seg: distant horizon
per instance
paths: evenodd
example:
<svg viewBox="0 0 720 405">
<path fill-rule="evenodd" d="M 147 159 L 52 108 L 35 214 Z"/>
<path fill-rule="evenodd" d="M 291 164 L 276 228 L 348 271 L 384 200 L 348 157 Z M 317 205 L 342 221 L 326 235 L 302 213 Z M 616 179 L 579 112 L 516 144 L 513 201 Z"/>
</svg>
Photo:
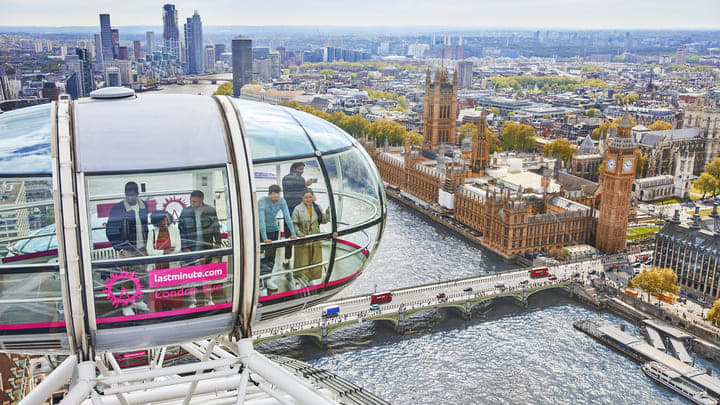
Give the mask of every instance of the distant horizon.
<svg viewBox="0 0 720 405">
<path fill-rule="evenodd" d="M 109 13 L 113 26 L 157 26 L 161 24 L 163 3 L 175 4 L 179 26 L 197 10 L 205 26 L 304 27 L 388 28 L 403 29 L 419 27 L 433 27 L 453 29 L 472 29 L 571 30 L 720 30 L 720 5 L 717 0 L 633 0 L 606 0 L 599 5 L 575 0 L 547 0 L 541 3 L 534 0 L 457 0 L 442 2 L 427 0 L 365 0 L 361 2 L 314 0 L 299 2 L 288 0 L 272 0 L 252 3 L 251 7 L 236 0 L 168 0 L 164 1 L 128 0 L 121 2 L 106 0 L 77 0 L 68 4 L 50 0 L 3 0 L 0 27 L 87 27 L 99 25 L 99 13 Z"/>
</svg>

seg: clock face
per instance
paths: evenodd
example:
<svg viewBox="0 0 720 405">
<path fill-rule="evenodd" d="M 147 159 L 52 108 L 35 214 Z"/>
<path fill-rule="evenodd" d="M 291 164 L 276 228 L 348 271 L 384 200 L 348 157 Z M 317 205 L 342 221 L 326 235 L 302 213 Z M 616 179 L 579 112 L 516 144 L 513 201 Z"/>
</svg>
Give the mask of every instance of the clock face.
<svg viewBox="0 0 720 405">
<path fill-rule="evenodd" d="M 615 169 L 616 164 L 614 159 L 610 158 L 607 162 L 607 169 L 611 171 Z"/>
<path fill-rule="evenodd" d="M 624 171 L 627 172 L 631 171 L 633 167 L 633 164 L 631 160 L 626 160 L 625 162 L 624 160 L 623 167 Z"/>
</svg>

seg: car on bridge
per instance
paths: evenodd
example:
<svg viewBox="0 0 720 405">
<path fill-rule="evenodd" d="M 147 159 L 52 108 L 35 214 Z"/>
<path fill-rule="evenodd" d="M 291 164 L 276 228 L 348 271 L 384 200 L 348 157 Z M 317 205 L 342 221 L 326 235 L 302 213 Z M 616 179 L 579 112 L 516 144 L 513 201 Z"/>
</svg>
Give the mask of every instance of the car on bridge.
<svg viewBox="0 0 720 405">
<path fill-rule="evenodd" d="M 473 290 L 473 288 L 472 287 L 468 287 L 462 290 L 465 292 L 472 292 Z"/>
<path fill-rule="evenodd" d="M 547 279 L 551 281 L 557 280 L 557 276 L 553 274 L 551 274 L 549 278 Z"/>
<path fill-rule="evenodd" d="M 437 294 L 436 298 L 441 301 L 446 301 L 447 299 L 447 298 L 446 294 L 441 292 L 442 293 Z"/>
<path fill-rule="evenodd" d="M 378 310 L 380 309 L 380 305 L 378 304 L 371 304 L 370 306 L 370 310 Z"/>
</svg>

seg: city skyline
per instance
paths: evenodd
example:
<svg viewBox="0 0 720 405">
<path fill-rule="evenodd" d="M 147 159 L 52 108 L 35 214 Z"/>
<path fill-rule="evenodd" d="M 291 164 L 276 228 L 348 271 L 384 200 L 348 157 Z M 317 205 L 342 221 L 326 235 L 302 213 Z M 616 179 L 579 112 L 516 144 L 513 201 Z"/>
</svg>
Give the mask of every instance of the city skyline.
<svg viewBox="0 0 720 405">
<path fill-rule="evenodd" d="M 680 3 L 671 0 L 625 2 L 618 0 L 610 0 L 601 7 L 588 7 L 587 3 L 570 0 L 553 0 L 540 7 L 530 0 L 490 1 L 480 5 L 468 0 L 455 1 L 451 4 L 439 4 L 435 2 L 402 0 L 392 3 L 370 0 L 359 5 L 333 4 L 327 2 L 297 3 L 284 0 L 261 3 L 252 8 L 239 8 L 236 3 L 226 0 L 210 2 L 184 1 L 169 2 L 175 5 L 179 15 L 192 15 L 195 9 L 201 11 L 205 26 L 219 26 L 226 25 L 279 26 L 410 27 L 494 28 L 537 29 L 720 29 L 720 7 L 715 0 L 690 0 Z M 0 26 L 48 26 L 57 27 L 97 25 L 97 13 L 110 13 L 115 26 L 157 25 L 161 21 L 163 1 L 153 5 L 138 1 L 116 2 L 94 2 L 84 6 L 73 3 L 73 7 L 45 0 L 4 0 Z M 520 14 L 517 10 L 532 10 L 532 13 Z"/>
</svg>

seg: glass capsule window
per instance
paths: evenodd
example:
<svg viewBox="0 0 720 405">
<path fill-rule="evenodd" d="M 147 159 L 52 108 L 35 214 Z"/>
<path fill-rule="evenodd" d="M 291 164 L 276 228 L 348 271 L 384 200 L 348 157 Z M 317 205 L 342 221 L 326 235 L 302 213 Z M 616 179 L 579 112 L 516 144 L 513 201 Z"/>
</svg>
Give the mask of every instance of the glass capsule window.
<svg viewBox="0 0 720 405">
<path fill-rule="evenodd" d="M 258 219 L 261 242 L 260 297 L 321 285 L 329 272 L 330 239 L 333 226 L 326 179 L 319 161 L 313 158 L 260 164 L 254 165 L 254 175 L 258 201 Z"/>
<path fill-rule="evenodd" d="M 58 260 L 57 242 L 51 177 L 0 177 L 0 334 L 8 334 L 45 333 L 55 331 L 64 331 L 65 327 Z"/>
<path fill-rule="evenodd" d="M 154 323 L 169 319 L 176 320 L 229 312 L 232 308 L 233 282 L 232 227 L 227 172 L 225 167 L 203 169 L 135 174 L 94 175 L 85 177 L 86 201 L 91 253 L 94 311 L 98 329 Z"/>
</svg>

